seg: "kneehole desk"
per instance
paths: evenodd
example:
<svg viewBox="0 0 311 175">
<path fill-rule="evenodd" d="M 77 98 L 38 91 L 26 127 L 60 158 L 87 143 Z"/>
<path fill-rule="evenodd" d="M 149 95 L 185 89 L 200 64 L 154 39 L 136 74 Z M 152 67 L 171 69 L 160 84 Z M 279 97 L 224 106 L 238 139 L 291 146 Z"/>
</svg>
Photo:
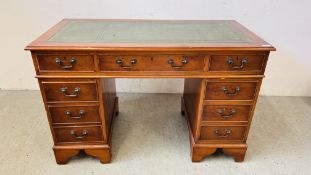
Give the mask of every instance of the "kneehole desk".
<svg viewBox="0 0 311 175">
<path fill-rule="evenodd" d="M 243 162 L 247 148 L 247 138 L 262 80 L 270 51 L 275 51 L 274 47 L 267 43 L 235 21 L 206 21 L 136 20 L 64 19 L 26 47 L 31 53 L 54 142 L 53 148 L 57 164 L 66 164 L 71 157 L 77 155 L 81 149 L 88 155 L 96 157 L 103 163 L 109 163 L 111 159 L 111 137 L 113 122 L 119 111 L 116 91 L 115 78 L 185 78 L 184 91 L 181 100 L 181 113 L 186 116 L 188 123 L 192 162 L 200 161 L 218 149 L 222 149 L 224 153 L 233 156 L 236 162 Z"/>
</svg>

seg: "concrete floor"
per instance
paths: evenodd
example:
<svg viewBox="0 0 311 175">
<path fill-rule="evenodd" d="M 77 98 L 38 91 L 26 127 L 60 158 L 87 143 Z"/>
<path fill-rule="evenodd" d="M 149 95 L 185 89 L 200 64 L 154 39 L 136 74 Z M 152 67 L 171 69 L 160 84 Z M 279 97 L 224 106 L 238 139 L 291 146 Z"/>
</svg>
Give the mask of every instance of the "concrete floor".
<svg viewBox="0 0 311 175">
<path fill-rule="evenodd" d="M 248 141 L 249 146 L 244 163 L 235 163 L 232 158 L 221 154 L 207 158 L 202 163 L 191 163 L 187 127 L 185 119 L 180 114 L 180 95 L 172 94 L 119 94 L 120 100 L 120 115 L 116 120 L 114 128 L 113 139 L 112 163 L 103 165 L 97 159 L 80 156 L 73 159 L 66 165 L 57 165 L 51 148 L 53 144 L 39 91 L 0 91 L 0 171 L 0 175 L 21 174 L 37 175 L 50 174 L 56 175 L 61 174 L 87 175 L 92 174 L 109 174 L 113 175 L 146 174 L 150 175 L 155 174 L 234 174 L 283 174 L 311 174 L 311 98 L 287 97 L 260 97 L 258 103 Z"/>
</svg>

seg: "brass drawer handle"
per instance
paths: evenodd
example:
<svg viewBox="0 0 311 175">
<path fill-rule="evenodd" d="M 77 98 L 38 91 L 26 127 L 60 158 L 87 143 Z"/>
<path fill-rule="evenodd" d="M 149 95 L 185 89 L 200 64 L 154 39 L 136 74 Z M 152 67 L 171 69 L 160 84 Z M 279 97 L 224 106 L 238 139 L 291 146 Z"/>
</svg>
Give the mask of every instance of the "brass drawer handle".
<svg viewBox="0 0 311 175">
<path fill-rule="evenodd" d="M 221 117 L 225 118 L 229 118 L 234 117 L 232 116 L 236 113 L 236 109 L 231 109 L 228 114 L 225 114 L 226 109 L 225 108 L 223 109 L 218 109 L 217 112 Z"/>
<path fill-rule="evenodd" d="M 215 129 L 215 133 L 217 137 L 222 138 L 226 138 L 230 136 L 232 132 L 232 130 L 230 129 L 226 129 L 225 133 L 221 133 L 219 129 Z"/>
<path fill-rule="evenodd" d="M 80 90 L 81 91 L 79 87 L 77 87 L 75 88 L 73 93 L 72 94 L 68 94 L 68 91 L 67 93 L 68 88 L 66 87 L 61 87 L 60 90 L 61 94 L 62 92 L 64 96 L 69 97 L 76 97 L 80 94 Z"/>
<path fill-rule="evenodd" d="M 85 110 L 80 110 L 79 112 L 79 116 L 72 116 L 72 112 L 70 110 L 66 110 L 65 113 L 66 115 L 73 119 L 81 119 L 85 114 L 86 113 Z"/>
<path fill-rule="evenodd" d="M 87 130 L 83 130 L 80 136 L 76 134 L 77 133 L 73 130 L 71 130 L 70 133 L 74 138 L 78 139 L 82 139 L 87 137 L 88 135 L 88 131 Z"/>
<path fill-rule="evenodd" d="M 242 59 L 240 65 L 234 65 L 234 62 L 232 58 L 228 58 L 227 61 L 229 67 L 233 69 L 242 69 L 248 62 L 247 58 Z"/>
<path fill-rule="evenodd" d="M 176 66 L 173 59 L 169 59 L 168 62 L 168 64 L 170 64 L 172 68 L 177 69 L 183 68 L 185 65 L 189 63 L 188 57 L 184 57 L 182 61 L 180 62 L 183 64 L 178 66 L 177 64 Z"/>
<path fill-rule="evenodd" d="M 241 89 L 238 85 L 235 89 L 235 92 L 231 93 L 229 92 L 228 88 L 224 87 L 222 87 L 223 92 L 228 96 L 236 96 L 241 90 Z"/>
<path fill-rule="evenodd" d="M 56 58 L 55 61 L 56 64 L 61 65 L 59 66 L 63 69 L 69 69 L 73 68 L 74 64 L 78 63 L 77 62 L 76 58 L 71 58 L 70 61 L 70 65 L 63 65 L 63 64 L 60 58 Z"/>
<path fill-rule="evenodd" d="M 137 64 L 137 60 L 136 59 L 132 59 L 130 62 L 131 66 L 124 65 L 122 60 L 120 59 L 116 59 L 116 62 L 115 63 L 120 65 L 121 68 L 126 69 L 130 69 L 134 67 L 131 65 Z"/>
</svg>

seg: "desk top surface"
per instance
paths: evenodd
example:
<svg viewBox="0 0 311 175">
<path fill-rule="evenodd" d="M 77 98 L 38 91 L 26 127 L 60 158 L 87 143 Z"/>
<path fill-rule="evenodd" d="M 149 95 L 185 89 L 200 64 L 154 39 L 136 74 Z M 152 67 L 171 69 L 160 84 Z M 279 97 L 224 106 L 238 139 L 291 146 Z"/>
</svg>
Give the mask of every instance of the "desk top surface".
<svg viewBox="0 0 311 175">
<path fill-rule="evenodd" d="M 232 50 L 275 50 L 275 48 L 257 36 L 235 21 L 229 20 L 212 20 L 206 21 L 174 20 L 118 20 L 72 19 L 64 19 L 26 47 L 27 50 L 157 50 L 161 49 L 166 50 L 221 50 L 227 49 Z"/>
</svg>

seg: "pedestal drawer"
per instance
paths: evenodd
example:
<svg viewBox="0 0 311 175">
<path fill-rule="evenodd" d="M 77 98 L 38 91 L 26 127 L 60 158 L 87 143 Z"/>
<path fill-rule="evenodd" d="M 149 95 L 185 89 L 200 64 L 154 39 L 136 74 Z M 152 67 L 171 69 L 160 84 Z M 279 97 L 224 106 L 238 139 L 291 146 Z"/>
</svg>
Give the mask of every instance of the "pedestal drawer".
<svg viewBox="0 0 311 175">
<path fill-rule="evenodd" d="M 99 111 L 99 107 L 97 106 L 78 105 L 80 106 L 49 106 L 49 110 L 53 124 L 75 123 L 86 123 L 95 122 L 100 123 Z"/>
<path fill-rule="evenodd" d="M 56 139 L 58 143 L 65 142 L 87 142 L 102 141 L 102 130 L 101 126 L 97 125 L 99 126 L 84 126 L 64 127 L 54 127 L 55 135 Z"/>
<path fill-rule="evenodd" d="M 99 55 L 100 65 L 100 70 L 103 71 L 203 71 L 204 67 L 204 56 L 200 55 Z"/>
<path fill-rule="evenodd" d="M 219 81 L 218 82 L 212 81 L 213 82 L 207 81 L 206 88 L 206 92 L 205 99 L 208 100 L 252 100 L 254 99 L 256 94 L 256 90 L 258 82 L 254 81 L 248 81 L 250 82 L 244 81 L 223 81 L 225 82 Z"/>
<path fill-rule="evenodd" d="M 59 101 L 96 101 L 98 100 L 97 89 L 97 85 L 95 81 L 94 82 L 86 81 L 81 81 L 79 82 L 42 82 L 46 97 L 46 98 L 48 102 Z"/>
<path fill-rule="evenodd" d="M 200 140 L 243 140 L 245 136 L 246 126 L 203 126 L 201 127 L 200 136 Z"/>
<path fill-rule="evenodd" d="M 242 121 L 247 122 L 249 118 L 251 110 L 251 106 L 249 105 L 207 105 L 203 107 L 202 121 Z"/>
<path fill-rule="evenodd" d="M 95 69 L 94 60 L 92 55 L 64 55 L 60 55 L 56 54 L 54 55 L 37 55 L 37 60 L 40 72 L 64 72 L 62 71 L 71 72 L 93 72 Z"/>
</svg>

